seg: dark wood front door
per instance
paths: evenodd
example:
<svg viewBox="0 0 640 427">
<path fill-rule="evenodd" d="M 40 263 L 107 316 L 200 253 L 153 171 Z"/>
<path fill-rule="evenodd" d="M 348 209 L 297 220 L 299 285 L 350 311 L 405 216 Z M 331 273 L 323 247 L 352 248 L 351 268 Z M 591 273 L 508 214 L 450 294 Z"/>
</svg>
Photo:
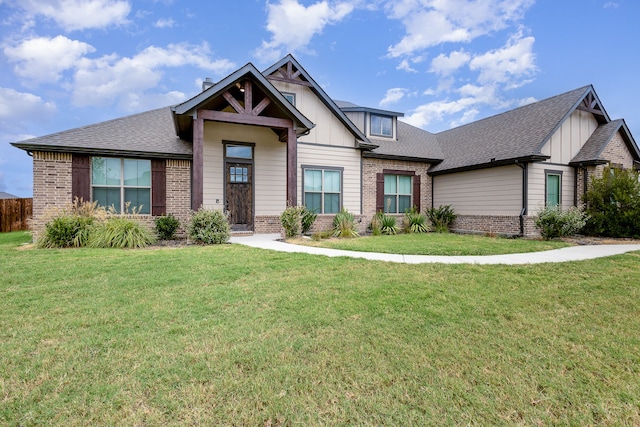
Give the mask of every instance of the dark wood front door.
<svg viewBox="0 0 640 427">
<path fill-rule="evenodd" d="M 252 164 L 231 162 L 226 162 L 226 187 L 225 191 L 226 201 L 226 208 L 229 213 L 229 220 L 232 230 L 253 230 L 253 202 L 252 179 Z"/>
</svg>

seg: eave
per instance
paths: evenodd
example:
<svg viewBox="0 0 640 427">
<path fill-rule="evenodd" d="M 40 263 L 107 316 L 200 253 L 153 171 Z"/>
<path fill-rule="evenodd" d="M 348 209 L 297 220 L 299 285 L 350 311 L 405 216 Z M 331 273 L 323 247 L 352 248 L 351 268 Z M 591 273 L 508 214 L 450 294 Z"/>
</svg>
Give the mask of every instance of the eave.
<svg viewBox="0 0 640 427">
<path fill-rule="evenodd" d="M 535 155 L 524 156 L 515 158 L 503 159 L 477 164 L 443 170 L 435 171 L 429 171 L 428 174 L 432 176 L 442 175 L 460 172 L 491 168 L 496 167 L 529 163 L 544 161 L 550 158 L 550 156 L 537 154 Z"/>
<path fill-rule="evenodd" d="M 372 158 L 388 160 L 408 161 L 424 163 L 437 164 L 443 161 L 443 159 L 437 159 L 421 157 L 407 156 L 383 154 L 372 152 L 363 152 L 363 157 L 368 158 Z"/>
<path fill-rule="evenodd" d="M 56 146 L 49 146 L 32 144 L 12 143 L 10 144 L 29 153 L 38 152 L 51 152 L 62 153 L 79 154 L 97 156 L 117 157 L 140 158 L 157 158 L 183 160 L 192 160 L 192 154 L 163 153 L 146 151 L 126 150 L 99 149 L 89 148 L 68 147 Z"/>
</svg>

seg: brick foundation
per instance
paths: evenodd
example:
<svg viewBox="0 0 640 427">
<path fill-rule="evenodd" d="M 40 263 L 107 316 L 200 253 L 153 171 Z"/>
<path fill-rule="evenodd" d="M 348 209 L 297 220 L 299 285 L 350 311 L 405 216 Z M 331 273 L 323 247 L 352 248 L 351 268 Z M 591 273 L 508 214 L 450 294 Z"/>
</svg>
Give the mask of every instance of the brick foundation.
<svg viewBox="0 0 640 427">
<path fill-rule="evenodd" d="M 457 219 L 452 223 L 451 231 L 462 233 L 487 234 L 504 235 L 511 236 L 520 235 L 520 216 L 502 216 L 480 215 L 458 215 Z M 534 225 L 534 216 L 524 216 L 524 235 L 528 237 L 538 236 L 539 234 Z"/>
</svg>

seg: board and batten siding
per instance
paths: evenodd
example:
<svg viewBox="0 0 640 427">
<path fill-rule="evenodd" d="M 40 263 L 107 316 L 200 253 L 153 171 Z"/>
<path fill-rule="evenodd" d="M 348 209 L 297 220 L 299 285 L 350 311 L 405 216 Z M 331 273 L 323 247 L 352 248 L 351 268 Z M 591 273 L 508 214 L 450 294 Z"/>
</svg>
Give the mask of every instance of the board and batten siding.
<svg viewBox="0 0 640 427">
<path fill-rule="evenodd" d="M 599 125 L 591 113 L 579 110 L 575 110 L 570 116 L 552 136 L 542 148 L 542 154 L 552 156 L 547 162 L 561 164 L 568 164 L 578 153 Z"/>
<path fill-rule="evenodd" d="M 562 172 L 561 177 L 561 204 L 565 209 L 574 205 L 575 181 L 575 169 L 570 166 L 551 164 L 544 162 L 534 163 L 529 165 L 528 174 L 529 187 L 528 188 L 528 215 L 534 215 L 544 208 L 546 201 L 545 187 L 546 175 L 545 171 Z"/>
<path fill-rule="evenodd" d="M 280 91 L 295 94 L 295 105 L 297 109 L 316 125 L 309 134 L 298 138 L 299 142 L 303 142 L 348 147 L 355 147 L 356 142 L 354 136 L 350 131 L 335 115 L 309 87 L 295 84 L 273 81 L 274 86 Z"/>
<path fill-rule="evenodd" d="M 522 208 L 522 169 L 514 164 L 509 166 L 498 167 L 441 175 L 433 177 L 434 207 L 442 205 L 451 205 L 457 214 L 462 215 L 519 215 Z"/>
<path fill-rule="evenodd" d="M 309 166 L 343 168 L 342 185 L 342 206 L 354 214 L 361 214 L 361 154 L 359 150 L 351 148 L 334 147 L 304 143 L 298 144 L 298 200 L 301 205 L 303 202 L 303 177 L 302 166 Z"/>
<path fill-rule="evenodd" d="M 255 215 L 279 215 L 286 207 L 286 143 L 280 142 L 277 136 L 270 128 L 213 122 L 205 122 L 204 139 L 203 203 L 206 208 L 217 209 L 224 209 L 224 154 L 223 141 L 254 144 L 253 188 L 255 201 L 254 205 Z"/>
</svg>

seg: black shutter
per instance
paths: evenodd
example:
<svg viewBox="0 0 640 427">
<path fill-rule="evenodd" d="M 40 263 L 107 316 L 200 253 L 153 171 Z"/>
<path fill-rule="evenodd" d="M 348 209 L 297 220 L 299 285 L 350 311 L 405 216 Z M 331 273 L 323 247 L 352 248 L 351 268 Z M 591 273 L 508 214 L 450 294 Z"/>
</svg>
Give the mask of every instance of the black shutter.
<svg viewBox="0 0 640 427">
<path fill-rule="evenodd" d="M 421 177 L 420 175 L 417 175 L 413 176 L 413 204 L 416 208 L 419 213 L 421 209 L 420 191 Z"/>
<path fill-rule="evenodd" d="M 380 212 L 380 211 L 384 212 L 384 173 L 377 173 L 376 176 L 376 212 Z"/>
<path fill-rule="evenodd" d="M 76 197 L 86 202 L 91 201 L 90 166 L 90 157 L 87 155 L 72 154 L 72 202 Z"/>
<path fill-rule="evenodd" d="M 154 216 L 160 216 L 166 214 L 166 160 L 162 159 L 151 159 L 151 168 L 152 178 L 151 183 L 152 187 L 151 191 L 152 195 L 152 207 L 151 214 Z"/>
</svg>

